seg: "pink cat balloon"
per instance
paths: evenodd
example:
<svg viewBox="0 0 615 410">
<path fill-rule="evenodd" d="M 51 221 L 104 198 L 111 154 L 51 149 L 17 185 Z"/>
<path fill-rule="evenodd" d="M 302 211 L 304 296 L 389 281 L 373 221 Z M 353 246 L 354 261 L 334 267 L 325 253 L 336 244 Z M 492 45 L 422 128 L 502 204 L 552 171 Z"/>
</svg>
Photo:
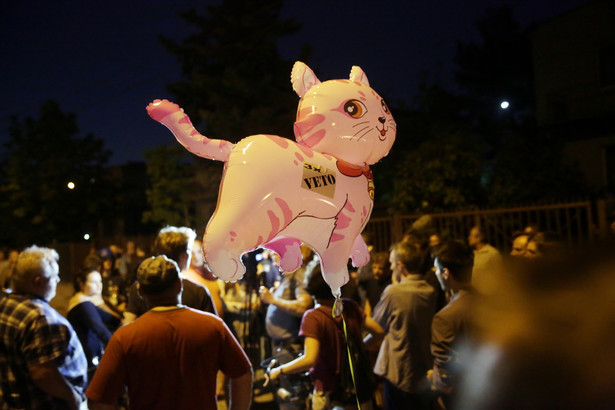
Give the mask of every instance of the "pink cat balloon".
<svg viewBox="0 0 615 410">
<path fill-rule="evenodd" d="M 369 262 L 369 252 L 360 234 L 368 221 L 373 205 L 374 185 L 369 166 L 387 155 L 395 139 L 396 124 L 384 100 L 371 88 L 363 71 L 357 65 L 352 68 L 349 80 L 329 80 L 321 83 L 310 68 L 302 62 L 296 62 L 292 70 L 291 83 L 300 100 L 294 130 L 297 142 L 275 135 L 252 135 L 235 144 L 222 140 L 209 139 L 196 131 L 187 116 L 179 106 L 166 100 L 156 100 L 147 107 L 149 115 L 169 128 L 181 144 L 195 155 L 225 162 L 217 207 L 207 226 L 203 242 L 206 261 L 214 274 L 225 281 L 236 281 L 246 272 L 241 260 L 241 254 L 259 247 L 270 249 L 280 255 L 280 265 L 283 271 L 291 272 L 300 267 L 302 262 L 300 248 L 302 242 L 311 247 L 320 257 L 323 275 L 336 297 L 341 294 L 340 287 L 348 281 L 347 261 L 350 257 L 356 267 Z"/>
</svg>

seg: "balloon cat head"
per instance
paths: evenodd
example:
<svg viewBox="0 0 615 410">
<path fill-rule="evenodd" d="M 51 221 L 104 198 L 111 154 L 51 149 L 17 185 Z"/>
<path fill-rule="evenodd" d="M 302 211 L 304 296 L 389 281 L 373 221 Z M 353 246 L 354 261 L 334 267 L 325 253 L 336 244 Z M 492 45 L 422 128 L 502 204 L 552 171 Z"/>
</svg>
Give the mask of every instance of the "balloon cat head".
<svg viewBox="0 0 615 410">
<path fill-rule="evenodd" d="M 359 67 L 352 67 L 349 80 L 332 80 L 321 83 L 307 66 L 297 62 L 293 69 L 291 79 L 295 91 L 301 98 L 298 109 L 294 130 L 297 142 L 319 152 L 329 154 L 352 164 L 361 166 L 374 164 L 387 155 L 395 139 L 396 125 L 386 103 L 369 85 L 367 77 Z"/>
<path fill-rule="evenodd" d="M 384 100 L 371 88 L 364 72 L 358 67 L 352 67 L 349 80 L 330 80 L 321 83 L 310 68 L 302 62 L 296 62 L 291 72 L 291 83 L 300 100 L 294 130 L 297 142 L 278 136 L 261 134 L 248 136 L 236 144 L 223 140 L 207 138 L 196 131 L 187 116 L 179 106 L 166 100 L 156 100 L 147 107 L 150 117 L 168 127 L 183 146 L 196 155 L 225 162 L 225 170 L 216 209 L 206 228 L 203 245 L 206 260 L 215 275 L 226 281 L 239 280 L 246 271 L 240 260 L 242 254 L 259 247 L 270 249 L 280 255 L 280 268 L 291 273 L 302 265 L 300 244 L 305 243 L 319 255 L 323 275 L 337 297 L 340 293 L 340 287 L 348 281 L 347 261 L 350 257 L 356 267 L 369 262 L 369 251 L 360 234 L 368 221 L 373 206 L 374 190 L 373 178 L 369 166 L 387 155 L 395 139 L 396 124 Z"/>
</svg>

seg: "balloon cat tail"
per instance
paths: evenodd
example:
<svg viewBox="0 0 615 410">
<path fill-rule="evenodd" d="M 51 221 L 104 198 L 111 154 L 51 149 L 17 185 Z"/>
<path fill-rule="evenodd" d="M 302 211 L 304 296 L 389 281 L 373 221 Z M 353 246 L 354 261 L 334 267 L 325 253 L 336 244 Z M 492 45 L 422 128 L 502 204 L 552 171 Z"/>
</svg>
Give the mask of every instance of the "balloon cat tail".
<svg viewBox="0 0 615 410">
<path fill-rule="evenodd" d="M 220 161 L 227 162 L 234 145 L 228 141 L 214 139 L 210 139 L 200 134 L 194 127 L 188 116 L 185 114 L 183 109 L 176 104 L 167 100 L 155 100 L 146 107 L 146 109 L 151 118 L 169 128 L 176 138 L 187 150 L 196 155 L 201 157 Z"/>
</svg>

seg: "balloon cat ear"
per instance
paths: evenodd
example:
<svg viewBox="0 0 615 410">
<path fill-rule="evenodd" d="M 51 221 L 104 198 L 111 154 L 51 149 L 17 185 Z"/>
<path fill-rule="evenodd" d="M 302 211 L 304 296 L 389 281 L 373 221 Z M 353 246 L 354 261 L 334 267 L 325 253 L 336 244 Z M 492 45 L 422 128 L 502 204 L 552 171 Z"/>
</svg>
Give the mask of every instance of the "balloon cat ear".
<svg viewBox="0 0 615 410">
<path fill-rule="evenodd" d="M 350 80 L 354 82 L 361 82 L 369 86 L 369 82 L 367 77 L 363 70 L 358 66 L 353 66 L 350 73 Z"/>
<path fill-rule="evenodd" d="M 291 82 L 293 89 L 299 97 L 303 97 L 311 87 L 315 85 L 320 84 L 320 80 L 316 77 L 313 71 L 305 64 L 303 62 L 297 61 L 294 65 L 291 74 Z"/>
</svg>

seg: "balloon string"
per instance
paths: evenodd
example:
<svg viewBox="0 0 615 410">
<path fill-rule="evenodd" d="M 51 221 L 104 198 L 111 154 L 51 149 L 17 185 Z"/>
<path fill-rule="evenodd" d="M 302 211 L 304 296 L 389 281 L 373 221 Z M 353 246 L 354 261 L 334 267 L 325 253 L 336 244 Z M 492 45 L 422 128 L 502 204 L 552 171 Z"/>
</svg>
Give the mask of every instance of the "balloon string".
<svg viewBox="0 0 615 410">
<path fill-rule="evenodd" d="M 355 397 L 357 405 L 358 410 L 361 410 L 360 402 L 358 396 L 358 391 L 355 378 L 354 366 L 352 356 L 348 342 L 348 337 L 346 323 L 344 318 L 343 313 L 338 313 L 340 314 L 336 316 L 341 316 L 342 320 L 344 337 L 348 358 L 350 371 L 354 389 L 355 393 Z M 342 302 L 338 295 L 335 301 L 332 311 L 332 315 L 335 319 L 337 310 L 335 306 L 339 303 L 341 306 Z"/>
</svg>

